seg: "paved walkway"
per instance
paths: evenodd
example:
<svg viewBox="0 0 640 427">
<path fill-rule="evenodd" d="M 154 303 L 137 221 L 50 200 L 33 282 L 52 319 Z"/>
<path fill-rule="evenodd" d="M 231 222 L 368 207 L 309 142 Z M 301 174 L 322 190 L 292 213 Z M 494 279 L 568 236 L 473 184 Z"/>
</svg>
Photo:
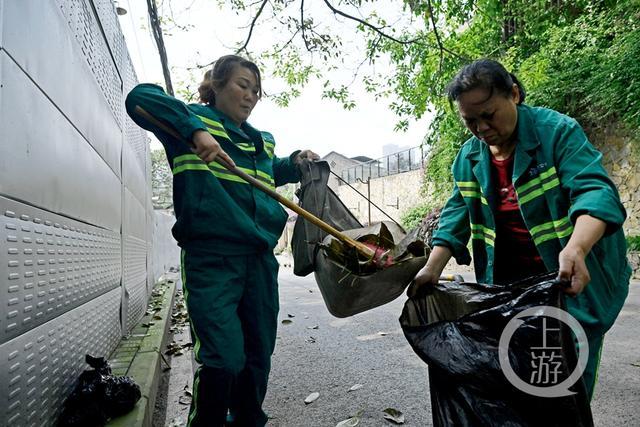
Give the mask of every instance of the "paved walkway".
<svg viewBox="0 0 640 427">
<path fill-rule="evenodd" d="M 405 426 L 430 426 L 431 418 L 426 367 L 411 350 L 397 322 L 404 301 L 404 297 L 384 306 L 350 318 L 338 319 L 328 314 L 312 275 L 302 279 L 293 275 L 291 267 L 281 268 L 280 281 L 281 306 L 280 319 L 288 322 L 280 324 L 267 397 L 264 405 L 271 418 L 268 427 L 320 427 L 331 426 L 363 410 L 360 426 L 382 426 L 391 424 L 383 419 L 382 411 L 389 407 L 402 411 L 406 416 Z M 119 426 L 185 426 L 191 395 L 193 361 L 178 274 L 174 274 L 156 287 L 147 315 L 110 358 L 115 375 L 132 375 L 142 389 L 143 397 L 133 412 L 110 423 Z M 640 410 L 636 404 L 640 399 L 640 335 L 636 333 L 640 318 L 640 282 L 632 282 L 630 296 L 616 324 L 607 335 L 602 358 L 599 382 L 592 405 L 595 423 L 599 426 L 640 425 Z M 321 396 L 311 404 L 305 404 L 304 399 L 315 391 Z M 363 384 L 358 390 L 348 391 L 354 384 Z M 281 258 L 281 264 L 289 265 L 287 258 Z M 165 359 L 171 366 L 171 370 L 165 369 Z"/>
</svg>

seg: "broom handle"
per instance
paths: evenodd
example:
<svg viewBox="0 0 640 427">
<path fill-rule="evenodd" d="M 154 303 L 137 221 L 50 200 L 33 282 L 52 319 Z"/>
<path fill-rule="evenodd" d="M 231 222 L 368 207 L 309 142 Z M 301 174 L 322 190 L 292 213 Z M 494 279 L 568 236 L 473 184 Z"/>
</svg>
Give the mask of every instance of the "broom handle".
<svg viewBox="0 0 640 427">
<path fill-rule="evenodd" d="M 216 157 L 215 161 L 220 164 L 232 173 L 265 193 L 301 216 L 324 231 L 359 251 L 363 255 L 368 258 L 373 258 L 376 253 L 372 249 L 344 234 L 311 213 L 302 208 L 292 201 L 284 197 L 253 177 L 226 162 L 225 160 Z M 185 139 L 172 128 L 161 122 L 141 107 L 136 105 L 135 112 L 148 121 L 170 135 L 192 146 L 193 144 Z"/>
</svg>

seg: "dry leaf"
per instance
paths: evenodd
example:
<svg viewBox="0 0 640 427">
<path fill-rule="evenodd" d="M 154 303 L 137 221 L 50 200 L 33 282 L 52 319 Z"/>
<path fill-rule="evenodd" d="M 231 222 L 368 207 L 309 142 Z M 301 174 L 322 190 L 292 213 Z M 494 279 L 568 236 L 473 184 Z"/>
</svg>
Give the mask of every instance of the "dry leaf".
<svg viewBox="0 0 640 427">
<path fill-rule="evenodd" d="M 363 387 L 363 385 L 361 384 L 357 384 L 353 385 L 350 389 L 349 387 L 348 393 L 349 392 L 355 391 Z"/>
<path fill-rule="evenodd" d="M 318 329 L 319 327 L 318 325 L 314 325 L 314 326 L 307 327 L 307 329 Z"/>
<path fill-rule="evenodd" d="M 360 420 L 361 419 L 357 417 L 353 417 L 342 421 L 337 424 L 336 423 L 336 427 L 354 427 L 358 425 Z"/>
<path fill-rule="evenodd" d="M 191 396 L 183 395 L 178 399 L 178 403 L 184 405 L 191 405 L 192 399 L 192 397 Z"/>
<path fill-rule="evenodd" d="M 294 318 L 296 316 L 294 315 L 289 313 L 286 315 L 290 318 Z"/>
<path fill-rule="evenodd" d="M 336 427 L 354 427 L 358 425 L 362 416 L 364 412 L 364 410 L 360 410 L 357 414 L 350 418 L 342 421 L 337 424 Z"/>
<path fill-rule="evenodd" d="M 393 408 L 388 408 L 382 411 L 384 412 L 383 416 L 384 418 L 397 424 L 404 424 L 405 420 L 404 414 L 398 410 Z"/>
<path fill-rule="evenodd" d="M 318 392 L 314 392 L 312 393 L 304 399 L 305 404 L 309 404 L 313 402 L 317 399 L 318 399 L 320 395 Z"/>
<path fill-rule="evenodd" d="M 292 320 L 288 319 L 283 319 L 281 323 L 284 324 L 291 324 L 292 322 Z"/>
</svg>

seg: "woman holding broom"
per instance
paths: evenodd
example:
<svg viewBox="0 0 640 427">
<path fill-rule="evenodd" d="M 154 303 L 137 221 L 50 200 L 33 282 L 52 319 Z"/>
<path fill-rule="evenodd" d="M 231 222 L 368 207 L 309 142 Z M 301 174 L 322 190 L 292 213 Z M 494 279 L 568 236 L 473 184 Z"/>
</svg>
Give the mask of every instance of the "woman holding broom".
<svg viewBox="0 0 640 427">
<path fill-rule="evenodd" d="M 266 425 L 267 417 L 261 408 L 266 392 L 271 358 L 275 344 L 279 304 L 277 279 L 278 263 L 273 252 L 287 219 L 287 214 L 277 202 L 230 172 L 214 160 L 219 159 L 245 172 L 270 187 L 299 181 L 298 164 L 304 159 L 317 160 L 318 155 L 308 150 L 294 152 L 287 158 L 274 157 L 275 140 L 270 133 L 254 129 L 247 121 L 262 93 L 260 70 L 254 63 L 235 55 L 228 55 L 218 59 L 199 87 L 201 104 L 186 104 L 166 94 L 158 85 L 142 84 L 133 89 L 126 99 L 127 112 L 138 125 L 154 133 L 164 146 L 174 176 L 173 189 L 176 223 L 172 231 L 181 249 L 182 282 L 189 316 L 196 360 L 201 364 L 194 376 L 193 399 L 188 420 L 189 426 L 256 426 Z M 164 131 L 135 110 L 140 107 L 181 135 L 180 140 Z"/>
</svg>

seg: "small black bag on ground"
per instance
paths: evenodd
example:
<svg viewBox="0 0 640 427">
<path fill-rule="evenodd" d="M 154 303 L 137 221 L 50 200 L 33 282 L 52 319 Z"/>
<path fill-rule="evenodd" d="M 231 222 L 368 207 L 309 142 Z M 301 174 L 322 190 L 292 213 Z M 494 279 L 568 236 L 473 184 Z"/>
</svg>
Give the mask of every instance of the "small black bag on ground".
<svg viewBox="0 0 640 427">
<path fill-rule="evenodd" d="M 131 411 L 141 396 L 140 388 L 131 377 L 114 377 L 107 361 L 103 358 L 95 358 L 86 354 L 86 361 L 93 369 L 85 370 L 80 376 L 77 384 L 72 393 L 65 402 L 63 411 L 59 419 L 58 427 L 87 427 L 104 426 L 108 420 L 125 414 Z"/>
<path fill-rule="evenodd" d="M 506 286 L 451 282 L 437 285 L 428 290 L 426 295 L 407 300 L 400 321 L 405 336 L 414 350 L 429 367 L 429 381 L 434 426 L 593 426 L 589 401 L 582 379 L 568 389 L 576 393 L 560 397 L 538 397 L 524 392 L 512 385 L 501 369 L 498 346 L 502 332 L 513 317 L 524 310 L 542 305 L 565 309 L 554 273 L 531 278 Z M 561 363 L 556 383 L 561 383 L 575 369 L 577 362 L 576 348 L 571 330 L 564 322 L 551 318 L 535 316 L 522 319 L 508 346 L 510 365 L 519 378 L 534 378 L 540 367 L 532 363 L 532 348 L 553 348 L 558 356 L 553 363 Z"/>
</svg>

